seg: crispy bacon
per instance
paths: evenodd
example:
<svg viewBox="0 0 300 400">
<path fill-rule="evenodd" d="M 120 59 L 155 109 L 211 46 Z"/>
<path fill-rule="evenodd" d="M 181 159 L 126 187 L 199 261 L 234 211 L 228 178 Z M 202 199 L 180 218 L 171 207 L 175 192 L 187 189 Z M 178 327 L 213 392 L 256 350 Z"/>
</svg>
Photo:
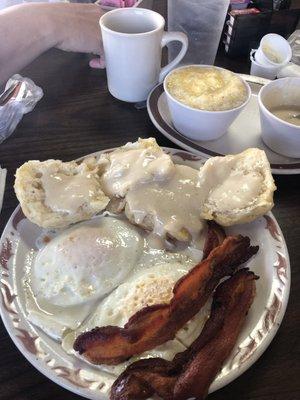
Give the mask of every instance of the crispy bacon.
<svg viewBox="0 0 300 400">
<path fill-rule="evenodd" d="M 221 279 L 234 273 L 238 266 L 247 260 L 258 251 L 258 247 L 250 246 L 250 238 L 239 235 L 226 238 L 222 244 L 211 251 L 208 257 L 197 265 L 177 282 L 173 290 L 173 296 L 169 304 L 159 304 L 143 308 L 131 317 L 124 328 L 113 326 L 100 327 L 81 334 L 74 343 L 74 349 L 81 354 L 91 362 L 97 364 L 117 364 L 128 359 L 132 356 L 153 348 L 175 337 L 176 332 L 198 312 L 205 303 Z"/>
<path fill-rule="evenodd" d="M 203 252 L 203 259 L 207 258 L 211 251 L 216 247 L 222 244 L 223 241 L 225 240 L 226 236 L 224 229 L 219 225 L 213 221 L 207 221 L 208 228 L 205 242 Z"/>
<path fill-rule="evenodd" d="M 206 397 L 210 385 L 233 348 L 240 332 L 246 316 L 255 296 L 255 281 L 257 277 L 246 269 L 242 269 L 233 276 L 218 286 L 213 299 L 211 314 L 199 336 L 188 349 L 176 355 L 172 361 L 167 361 L 160 358 L 144 359 L 131 364 L 117 379 L 114 383 L 111 390 L 111 400 L 137 400 L 146 399 L 155 394 L 166 400 L 185 400 L 191 398 L 201 400 Z"/>
</svg>

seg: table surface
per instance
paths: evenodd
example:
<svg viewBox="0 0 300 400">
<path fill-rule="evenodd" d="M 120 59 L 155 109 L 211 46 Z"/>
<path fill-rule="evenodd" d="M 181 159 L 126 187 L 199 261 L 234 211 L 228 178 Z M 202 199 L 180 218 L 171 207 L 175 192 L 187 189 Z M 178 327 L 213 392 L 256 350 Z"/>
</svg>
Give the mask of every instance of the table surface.
<svg viewBox="0 0 300 400">
<path fill-rule="evenodd" d="M 89 56 L 61 52 L 56 50 L 50 50 L 23 71 L 22 74 L 31 78 L 44 89 L 44 96 L 33 112 L 25 116 L 13 135 L 0 146 L 0 165 L 8 170 L 7 181 L 2 212 L 0 218 L 0 234 L 18 202 L 13 191 L 14 175 L 16 168 L 29 159 L 45 160 L 51 158 L 68 161 L 96 151 L 122 145 L 128 141 L 134 141 L 139 137 L 155 137 L 160 145 L 174 147 L 174 145 L 161 135 L 152 125 L 146 110 L 137 111 L 132 105 L 115 100 L 108 92 L 104 71 L 90 69 L 88 65 Z M 300 180 L 299 176 L 275 176 L 276 186 L 274 213 L 283 231 L 289 249 L 292 271 L 292 287 L 287 311 L 282 324 L 275 338 L 265 353 L 246 373 L 224 388 L 209 396 L 209 400 L 249 400 L 293 400 L 300 399 L 299 330 L 300 288 Z M 31 366 L 14 345 L 0 320 L 0 400 L 9 399 L 23 400 L 62 399 L 66 400 L 80 398 L 55 384 L 49 380 Z M 215 64 L 229 68 L 237 72 L 246 73 L 250 70 L 246 60 L 230 60 L 220 53 Z M 156 0 L 155 5 L 161 10 L 164 1 Z"/>
</svg>

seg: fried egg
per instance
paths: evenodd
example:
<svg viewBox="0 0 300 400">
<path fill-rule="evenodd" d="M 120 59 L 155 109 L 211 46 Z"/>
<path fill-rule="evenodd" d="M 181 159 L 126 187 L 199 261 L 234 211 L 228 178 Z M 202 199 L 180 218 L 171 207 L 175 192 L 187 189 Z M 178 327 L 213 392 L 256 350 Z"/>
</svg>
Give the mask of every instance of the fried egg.
<svg viewBox="0 0 300 400">
<path fill-rule="evenodd" d="M 142 308 L 148 306 L 159 303 L 168 303 L 172 297 L 173 293 L 173 288 L 177 280 L 183 275 L 188 272 L 190 265 L 170 260 L 169 262 L 155 265 L 154 267 L 143 269 L 118 287 L 98 305 L 95 311 L 87 321 L 77 330 L 66 335 L 62 343 L 63 348 L 70 354 L 75 354 L 73 350 L 73 344 L 77 336 L 84 331 L 92 329 L 96 327 L 111 325 L 123 327 L 130 317 Z M 122 363 L 116 366 L 111 366 L 101 365 L 100 368 L 105 371 L 118 375 L 126 368 L 128 364 L 141 358 L 158 357 L 162 357 L 168 360 L 172 359 L 176 353 L 185 350 L 185 346 L 180 343 L 176 338 L 163 344 L 154 349 L 150 350 L 130 359 L 130 361 Z"/>
<path fill-rule="evenodd" d="M 137 228 L 131 225 L 127 221 L 123 221 L 110 217 L 98 217 L 88 222 L 84 222 L 66 230 L 56 236 L 38 252 L 31 267 L 25 277 L 24 282 L 26 294 L 26 307 L 29 320 L 55 339 L 61 339 L 66 329 L 76 329 L 89 314 L 94 306 L 95 302 L 122 283 L 136 265 L 143 251 L 144 241 Z"/>
<path fill-rule="evenodd" d="M 70 354 L 76 354 L 73 350 L 73 345 L 76 338 L 79 334 L 97 327 L 112 325 L 116 326 L 123 327 L 131 316 L 144 307 L 159 304 L 169 303 L 173 295 L 173 289 L 176 282 L 184 275 L 188 272 L 193 265 L 191 262 L 182 263 L 175 260 L 169 260 L 169 262 L 162 262 L 151 268 L 141 270 L 117 288 L 98 305 L 95 311 L 87 321 L 78 329 L 66 335 L 63 340 L 62 345 L 66 352 Z M 195 339 L 195 334 L 199 334 L 207 315 L 203 312 L 196 316 L 189 326 L 185 327 L 178 332 L 178 337 L 163 344 L 155 348 L 132 358 L 128 361 L 115 366 L 100 365 L 100 369 L 118 375 L 131 363 L 142 358 L 157 357 L 161 357 L 167 360 L 172 360 L 176 353 L 184 351 L 191 341 Z"/>
<path fill-rule="evenodd" d="M 148 306 L 155 304 L 169 303 L 173 295 L 173 288 L 177 280 L 189 271 L 189 266 L 174 262 L 160 264 L 142 271 L 122 284 L 116 289 L 99 304 L 95 312 L 91 317 L 83 329 L 91 329 L 97 326 L 115 325 L 115 326 L 123 327 L 130 317 L 142 308 Z"/>
<path fill-rule="evenodd" d="M 37 255 L 34 263 L 32 277 L 32 290 L 37 299 L 41 298 L 54 305 L 65 307 L 83 303 L 92 299 L 99 298 L 112 290 L 122 282 L 136 263 L 141 254 L 143 246 L 143 241 L 136 228 L 124 221 L 112 218 L 103 217 L 79 224 L 65 231 L 47 244 Z"/>
</svg>

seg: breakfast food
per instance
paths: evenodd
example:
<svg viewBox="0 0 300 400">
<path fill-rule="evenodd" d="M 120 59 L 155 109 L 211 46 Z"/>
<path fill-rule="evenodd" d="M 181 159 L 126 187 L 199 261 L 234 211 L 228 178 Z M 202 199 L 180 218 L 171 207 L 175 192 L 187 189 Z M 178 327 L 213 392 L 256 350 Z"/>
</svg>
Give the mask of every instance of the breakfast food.
<svg viewBox="0 0 300 400">
<path fill-rule="evenodd" d="M 38 161 L 30 161 L 24 164 L 16 171 L 15 192 L 25 215 L 31 221 L 44 228 L 62 228 L 74 223 L 88 219 L 105 209 L 110 199 L 105 196 L 101 189 L 98 177 L 100 166 L 92 157 L 79 164 L 73 161 L 65 163 L 58 160 L 50 160 L 42 162 Z"/>
<path fill-rule="evenodd" d="M 62 343 L 63 348 L 70 354 L 76 354 L 72 348 L 76 339 L 82 332 L 90 331 L 96 327 L 112 325 L 116 326 L 123 327 L 129 318 L 144 307 L 162 303 L 168 303 L 172 296 L 172 291 L 175 284 L 184 274 L 188 272 L 191 266 L 189 262 L 184 264 L 174 259 L 162 260 L 151 268 L 144 268 L 129 277 L 104 299 L 100 302 L 95 310 L 89 318 L 75 331 L 73 331 L 64 336 Z M 173 339 L 140 354 L 141 359 L 150 356 L 155 357 L 159 354 L 166 359 L 172 359 L 176 353 L 185 348 L 182 344 L 180 347 L 181 340 Z M 106 366 L 102 365 L 101 368 L 109 372 L 120 373 L 130 364 L 125 361 L 114 366 Z M 197 321 L 200 330 L 201 322 L 201 318 L 205 321 L 206 314 L 198 317 Z M 183 331 L 180 335 L 184 335 L 187 331 Z"/>
<path fill-rule="evenodd" d="M 175 70 L 168 75 L 166 82 L 166 88 L 171 96 L 180 102 L 190 107 L 201 110 L 210 111 L 224 111 L 233 109 L 242 105 L 246 100 L 248 95 L 247 90 L 242 78 L 228 70 L 220 68 L 203 66 L 187 66 Z"/>
<path fill-rule="evenodd" d="M 163 238 L 167 237 L 183 242 L 197 241 L 205 225 L 203 219 L 216 220 L 221 225 L 227 226 L 245 222 L 250 222 L 271 209 L 273 205 L 273 193 L 275 188 L 269 164 L 264 152 L 258 149 L 249 149 L 239 154 L 222 157 L 216 157 L 207 161 L 199 171 L 188 166 L 174 165 L 169 155 L 162 156 L 161 152 L 153 142 L 141 140 L 136 143 L 127 145 L 107 155 L 109 162 L 102 177 L 103 189 L 107 195 L 114 195 L 115 206 L 112 211 L 119 212 L 124 211 L 127 218 L 133 223 Z"/>
<path fill-rule="evenodd" d="M 267 158 L 264 151 L 257 149 L 248 149 L 243 152 L 234 156 L 230 155 L 223 157 L 215 157 L 208 160 L 200 170 L 199 176 L 200 186 L 205 187 L 208 193 L 204 202 L 201 212 L 201 217 L 205 219 L 211 219 L 223 226 L 229 226 L 237 224 L 250 222 L 269 211 L 273 206 L 273 194 L 276 189 Z"/>
<path fill-rule="evenodd" d="M 259 247 L 250 244 L 250 238 L 235 233 L 227 237 L 222 227 L 252 221 L 272 208 L 275 187 L 265 153 L 257 149 L 250 149 L 236 156 L 217 157 L 208 161 L 198 169 L 179 164 L 151 138 L 139 140 L 107 153 L 78 162 L 64 163 L 56 160 L 30 161 L 19 168 L 16 174 L 15 189 L 25 215 L 33 222 L 45 228 L 60 228 L 59 230 L 41 231 L 23 277 L 28 320 L 60 343 L 65 352 L 84 363 L 92 363 L 94 368 L 119 377 L 112 389 L 111 399 L 134 399 L 139 397 L 144 386 L 146 395 L 157 394 L 167 399 L 178 398 L 189 393 L 202 398 L 235 342 L 246 313 L 253 299 L 254 274 L 246 271 L 236 273 L 240 265 L 257 253 Z M 216 348 L 216 357 L 209 359 L 207 353 Z M 209 320 L 212 294 L 217 287 Z M 154 380 L 148 386 L 149 368 Z M 236 274 L 219 286 L 220 281 L 232 274 Z M 199 374 L 205 364 L 210 372 Z M 195 381 L 199 378 L 201 384 L 195 389 Z M 207 331 L 215 333 L 207 337 Z"/>
<path fill-rule="evenodd" d="M 136 263 L 142 251 L 143 239 L 139 234 L 128 222 L 110 218 L 97 218 L 90 221 L 84 222 L 65 231 L 52 240 L 40 251 L 35 260 L 33 274 L 32 287 L 37 298 L 41 296 L 45 299 L 58 306 L 79 304 L 96 297 L 101 297 L 122 282 Z"/>
<path fill-rule="evenodd" d="M 205 228 L 205 220 L 214 220 L 222 225 L 227 226 L 251 221 L 269 211 L 273 205 L 273 193 L 275 188 L 269 164 L 264 152 L 258 149 L 249 149 L 239 154 L 213 158 L 207 161 L 199 171 L 186 165 L 176 165 L 169 154 L 165 153 L 157 144 L 154 138 L 150 138 L 131 143 L 101 156 L 99 160 L 89 159 L 79 164 L 75 162 L 68 163 L 52 160 L 43 162 L 30 161 L 19 168 L 16 174 L 15 190 L 24 213 L 32 222 L 47 228 L 58 228 L 65 227 L 72 223 L 88 219 L 106 209 L 113 213 L 125 215 L 132 223 L 152 232 L 163 240 L 168 239 L 189 243 L 197 242 Z"/>
<path fill-rule="evenodd" d="M 110 400 L 130 400 L 150 398 L 155 394 L 166 400 L 172 399 L 179 400 L 194 398 L 201 400 L 206 397 L 210 385 L 225 360 L 232 350 L 255 295 L 255 281 L 256 277 L 253 273 L 243 269 L 219 285 L 214 295 L 210 316 L 200 334 L 187 350 L 177 354 L 171 362 L 160 358 L 152 358 L 135 362 L 124 371 L 112 385 Z"/>
<path fill-rule="evenodd" d="M 37 325 L 45 327 L 50 335 L 56 338 L 61 338 L 65 330 L 69 328 L 74 329 L 78 328 L 78 320 L 81 322 L 88 314 L 96 300 L 102 297 L 123 282 L 137 263 L 143 250 L 144 240 L 136 229 L 126 221 L 118 220 L 114 218 L 99 217 L 76 225 L 60 233 L 48 243 L 37 253 L 30 274 L 27 278 L 26 284 L 30 283 L 30 292 L 33 296 L 28 296 L 27 303 L 28 318 Z M 51 319 L 44 319 L 47 313 L 51 315 Z"/>
<path fill-rule="evenodd" d="M 136 354 L 143 352 L 174 338 L 176 332 L 198 312 L 205 303 L 221 279 L 233 273 L 239 265 L 243 263 L 253 256 L 258 251 L 258 247 L 251 247 L 249 238 L 240 236 L 226 238 L 222 244 L 211 251 L 207 259 L 198 264 L 175 285 L 172 298 L 169 303 L 152 305 L 144 308 L 133 314 L 123 328 L 115 326 L 107 326 L 93 329 L 78 336 L 74 344 L 74 349 L 85 356 L 91 363 L 102 364 L 117 364 Z"/>
<path fill-rule="evenodd" d="M 176 165 L 172 174 L 166 179 L 162 181 L 156 181 L 141 183 L 128 192 L 125 198 L 125 214 L 130 221 L 162 237 L 169 237 L 174 238 L 179 241 L 186 242 L 197 239 L 205 225 L 200 215 L 200 211 L 205 191 L 198 186 L 199 179 L 198 175 L 198 171 L 188 166 L 180 165 Z"/>
<path fill-rule="evenodd" d="M 106 195 L 112 198 L 123 198 L 129 190 L 140 183 L 165 180 L 172 174 L 175 167 L 170 155 L 166 154 L 163 149 L 159 147 L 154 138 L 140 139 L 136 142 L 127 144 L 109 153 L 101 155 L 101 160 L 106 166 L 105 170 L 101 178 L 101 185 Z"/>
<path fill-rule="evenodd" d="M 295 125 L 300 126 L 300 106 L 294 105 L 281 105 L 277 106 L 268 108 L 270 112 L 280 119 L 291 124 Z"/>
</svg>

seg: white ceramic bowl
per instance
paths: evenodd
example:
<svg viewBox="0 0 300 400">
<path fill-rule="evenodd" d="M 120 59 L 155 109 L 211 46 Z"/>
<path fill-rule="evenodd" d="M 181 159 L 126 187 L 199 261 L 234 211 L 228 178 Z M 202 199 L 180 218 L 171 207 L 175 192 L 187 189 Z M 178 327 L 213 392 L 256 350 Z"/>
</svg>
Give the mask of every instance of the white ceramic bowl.
<svg viewBox="0 0 300 400">
<path fill-rule="evenodd" d="M 250 54 L 251 65 L 250 74 L 251 75 L 262 77 L 267 79 L 274 80 L 276 77 L 281 67 L 272 65 L 271 64 L 265 65 L 260 64 L 256 59 L 256 55 L 257 51 L 253 50 L 252 50 Z"/>
<path fill-rule="evenodd" d="M 255 56 L 256 61 L 260 64 L 264 66 L 269 66 L 282 67 L 286 65 L 291 60 L 292 56 L 292 52 L 291 47 L 287 40 L 281 36 L 277 34 L 270 33 L 266 35 L 261 39 L 259 48 L 257 50 Z M 268 51 L 270 51 L 275 54 L 276 54 L 280 61 L 276 62 L 268 57 Z"/>
<path fill-rule="evenodd" d="M 171 71 L 166 77 L 164 81 L 164 90 L 166 94 L 169 109 L 172 121 L 176 129 L 185 136 L 194 140 L 205 141 L 214 140 L 220 138 L 226 131 L 249 101 L 251 94 L 251 90 L 247 82 L 240 78 L 243 82 L 247 90 L 247 97 L 244 103 L 235 108 L 223 111 L 209 111 L 193 108 L 182 103 L 175 99 L 169 92 L 166 84 L 168 77 L 176 70 L 189 67 L 213 68 L 209 65 L 185 65 Z M 222 70 L 224 69 L 217 67 L 213 67 Z"/>
<path fill-rule="evenodd" d="M 293 77 L 291 78 L 282 78 L 269 83 L 262 88 L 259 93 L 258 98 L 260 112 L 261 130 L 262 138 L 266 145 L 276 152 L 285 155 L 285 156 L 299 158 L 300 156 L 300 127 L 284 121 L 273 114 L 269 111 L 270 108 L 283 105 L 300 105 L 300 77 Z"/>
</svg>

